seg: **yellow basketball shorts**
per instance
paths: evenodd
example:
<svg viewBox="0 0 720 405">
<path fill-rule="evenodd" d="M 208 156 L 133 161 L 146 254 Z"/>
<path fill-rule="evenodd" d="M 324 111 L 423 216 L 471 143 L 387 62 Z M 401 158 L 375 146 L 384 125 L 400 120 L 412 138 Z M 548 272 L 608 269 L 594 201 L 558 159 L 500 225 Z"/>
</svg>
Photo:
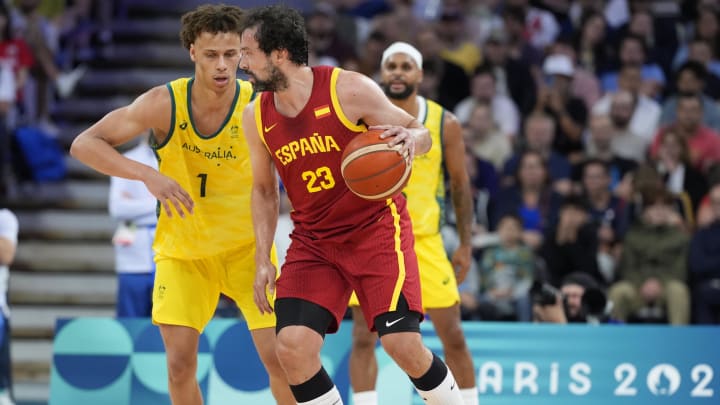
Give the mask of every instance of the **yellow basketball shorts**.
<svg viewBox="0 0 720 405">
<path fill-rule="evenodd" d="M 162 255 L 155 255 L 156 271 L 153 298 L 152 320 L 154 324 L 166 324 L 192 327 L 201 333 L 213 316 L 218 304 L 220 292 L 234 300 L 246 321 L 250 330 L 272 327 L 276 324 L 275 314 L 261 314 L 253 299 L 253 285 L 255 277 L 254 245 L 248 245 L 206 258 L 190 260 L 179 259 Z M 276 252 L 273 245 L 272 255 L 273 263 L 277 266 Z M 271 302 L 273 297 L 267 296 Z"/>
<path fill-rule="evenodd" d="M 418 259 L 423 309 L 447 308 L 459 303 L 459 294 L 454 270 L 445 250 L 441 234 L 415 237 L 415 251 Z M 348 306 L 359 306 L 359 301 L 353 291 Z"/>
</svg>

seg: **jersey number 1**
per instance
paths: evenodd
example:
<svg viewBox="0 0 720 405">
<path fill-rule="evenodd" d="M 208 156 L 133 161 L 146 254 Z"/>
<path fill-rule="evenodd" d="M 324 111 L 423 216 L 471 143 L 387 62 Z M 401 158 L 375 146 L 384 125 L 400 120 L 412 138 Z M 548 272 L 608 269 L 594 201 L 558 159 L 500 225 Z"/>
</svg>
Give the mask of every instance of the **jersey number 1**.
<svg viewBox="0 0 720 405">
<path fill-rule="evenodd" d="M 200 185 L 200 197 L 205 197 L 206 195 L 206 190 L 207 174 L 205 173 L 199 173 L 197 177 L 201 178 Z"/>
</svg>

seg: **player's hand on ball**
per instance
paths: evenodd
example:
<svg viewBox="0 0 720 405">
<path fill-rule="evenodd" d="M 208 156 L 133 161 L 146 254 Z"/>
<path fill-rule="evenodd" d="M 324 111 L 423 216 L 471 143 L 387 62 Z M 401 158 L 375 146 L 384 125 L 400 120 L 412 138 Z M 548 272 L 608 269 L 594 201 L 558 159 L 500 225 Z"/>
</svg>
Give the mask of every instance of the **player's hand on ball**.
<svg viewBox="0 0 720 405">
<path fill-rule="evenodd" d="M 157 171 L 153 171 L 153 174 L 147 179 L 144 182 L 149 191 L 155 196 L 162 205 L 169 218 L 172 217 L 173 213 L 171 207 L 171 203 L 175 209 L 181 217 L 185 217 L 185 211 L 192 214 L 194 206 L 194 202 L 189 194 L 173 179 Z"/>
<path fill-rule="evenodd" d="M 267 297 L 268 293 L 272 296 L 275 292 L 275 284 L 276 268 L 271 262 L 267 261 L 266 263 L 262 263 L 258 262 L 256 266 L 256 272 L 253 286 L 254 294 L 254 300 L 261 314 L 268 313 L 272 313 L 273 309 Z"/>
<path fill-rule="evenodd" d="M 367 128 L 370 130 L 384 130 L 384 133 L 380 137 L 383 139 L 389 139 L 388 144 L 391 148 L 397 145 L 401 146 L 398 153 L 406 159 L 410 161 L 414 158 L 415 150 L 415 139 L 407 128 L 401 126 L 383 125 L 377 125 Z"/>
</svg>

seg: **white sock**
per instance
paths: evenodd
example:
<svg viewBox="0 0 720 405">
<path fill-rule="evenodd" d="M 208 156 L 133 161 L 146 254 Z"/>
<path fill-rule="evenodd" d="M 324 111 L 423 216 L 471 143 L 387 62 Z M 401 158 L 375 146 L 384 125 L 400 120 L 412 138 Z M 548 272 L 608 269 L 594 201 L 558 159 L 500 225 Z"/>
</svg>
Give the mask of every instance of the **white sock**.
<svg viewBox="0 0 720 405">
<path fill-rule="evenodd" d="M 377 391 L 373 390 L 371 391 L 353 392 L 352 396 L 354 405 L 377 405 Z"/>
<path fill-rule="evenodd" d="M 415 387 L 416 390 L 425 403 L 429 405 L 460 405 L 464 403 L 462 396 L 452 373 L 448 368 L 447 370 L 447 374 L 444 380 L 436 387 L 429 391 L 423 391 Z"/>
<path fill-rule="evenodd" d="M 470 388 L 460 389 L 460 392 L 463 399 L 465 405 L 479 405 L 479 395 L 478 390 L 476 386 Z"/>
<path fill-rule="evenodd" d="M 329 391 L 319 397 L 306 402 L 298 402 L 298 405 L 343 405 L 342 399 L 336 386 L 332 386 L 334 387 Z"/>
</svg>

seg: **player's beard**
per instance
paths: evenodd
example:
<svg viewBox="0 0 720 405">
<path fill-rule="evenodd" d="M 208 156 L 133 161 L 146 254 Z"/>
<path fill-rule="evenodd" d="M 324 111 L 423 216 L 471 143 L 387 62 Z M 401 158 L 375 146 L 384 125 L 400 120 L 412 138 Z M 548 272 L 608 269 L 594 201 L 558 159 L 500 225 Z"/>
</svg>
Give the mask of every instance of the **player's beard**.
<svg viewBox="0 0 720 405">
<path fill-rule="evenodd" d="M 387 97 L 391 99 L 400 100 L 404 100 L 411 96 L 416 89 L 416 85 L 413 85 L 405 83 L 405 89 L 400 92 L 392 92 L 390 83 L 382 83 L 381 87 L 382 87 Z"/>
<path fill-rule="evenodd" d="M 264 69 L 269 77 L 265 80 L 260 80 L 253 74 L 249 74 L 254 78 L 253 88 L 255 92 L 267 91 L 274 92 L 284 90 L 288 88 L 288 81 L 286 76 L 272 64 L 268 64 L 268 68 Z"/>
</svg>

